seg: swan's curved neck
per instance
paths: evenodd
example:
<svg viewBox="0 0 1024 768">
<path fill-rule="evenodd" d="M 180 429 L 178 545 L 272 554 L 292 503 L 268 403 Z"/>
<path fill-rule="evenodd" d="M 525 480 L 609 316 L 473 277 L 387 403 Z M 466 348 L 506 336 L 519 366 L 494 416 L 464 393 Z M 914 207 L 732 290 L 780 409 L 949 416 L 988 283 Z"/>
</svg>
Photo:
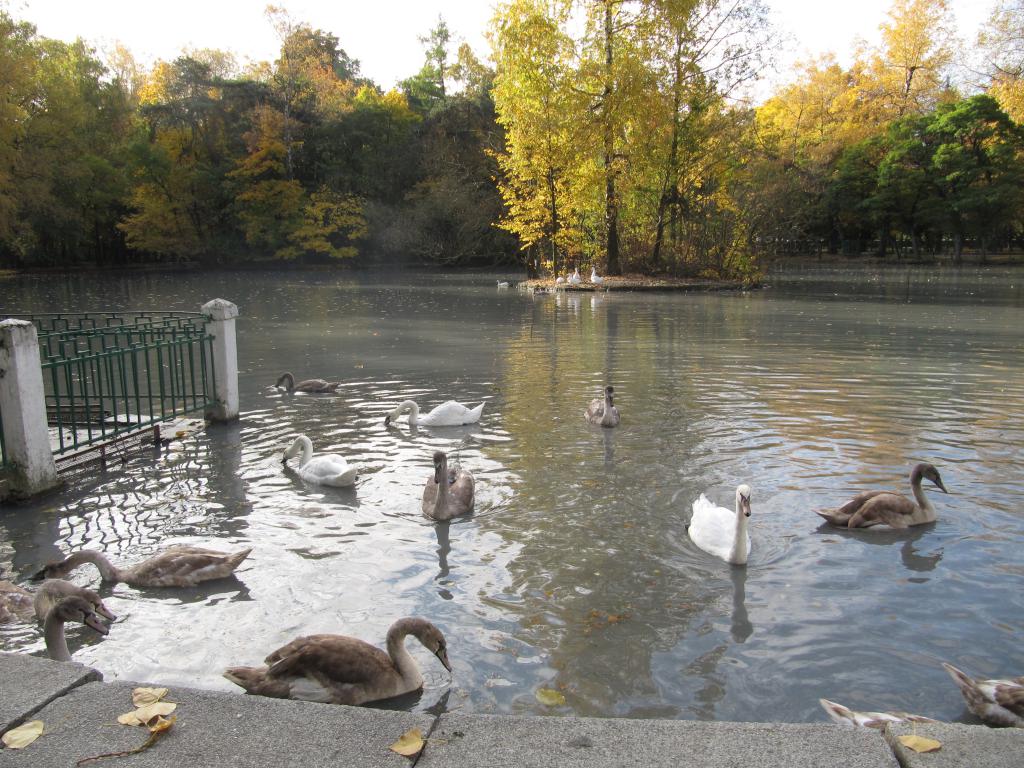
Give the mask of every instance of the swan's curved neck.
<svg viewBox="0 0 1024 768">
<path fill-rule="evenodd" d="M 300 466 L 304 466 L 311 459 L 313 451 L 311 440 L 304 435 L 297 438 L 300 443 L 301 451 Z"/>
<path fill-rule="evenodd" d="M 411 633 L 412 628 L 403 621 L 399 621 L 392 626 L 387 635 L 387 651 L 397 671 L 404 681 L 417 688 L 422 685 L 423 679 L 418 665 L 405 647 L 405 637 Z"/>
<path fill-rule="evenodd" d="M 72 657 L 68 648 L 64 631 L 64 621 L 56 615 L 56 611 L 52 610 L 47 614 L 44 624 L 44 638 L 48 654 L 51 659 L 59 661 L 71 661 Z"/>
<path fill-rule="evenodd" d="M 295 383 L 294 376 L 290 373 L 285 373 L 279 378 L 278 385 L 285 383 L 286 389 L 290 391 L 294 389 Z"/>
<path fill-rule="evenodd" d="M 92 550 L 80 550 L 67 557 L 64 563 L 65 567 L 69 571 L 79 565 L 87 562 L 95 565 L 99 571 L 102 579 L 105 581 L 123 581 L 121 571 L 110 563 L 106 556 L 100 552 Z"/>
<path fill-rule="evenodd" d="M 433 518 L 437 520 L 442 520 L 449 519 L 448 509 L 449 487 L 447 462 L 441 464 L 440 470 L 441 480 L 438 484 L 434 505 Z"/>
<path fill-rule="evenodd" d="M 398 415 L 406 411 L 409 411 L 408 423 L 411 425 L 416 425 L 418 420 L 420 411 L 417 402 L 410 400 L 406 400 L 401 403 L 396 410 Z"/>
<path fill-rule="evenodd" d="M 748 558 L 747 537 L 747 521 L 748 519 L 742 510 L 739 497 L 737 495 L 735 506 L 735 514 L 736 518 L 735 527 L 735 534 L 732 549 L 730 553 L 729 562 L 736 564 L 745 564 Z"/>
<path fill-rule="evenodd" d="M 910 478 L 914 497 L 921 509 L 930 517 L 934 518 L 934 509 L 925 495 L 922 486 L 923 474 L 919 467 L 915 467 L 911 474 Z"/>
</svg>

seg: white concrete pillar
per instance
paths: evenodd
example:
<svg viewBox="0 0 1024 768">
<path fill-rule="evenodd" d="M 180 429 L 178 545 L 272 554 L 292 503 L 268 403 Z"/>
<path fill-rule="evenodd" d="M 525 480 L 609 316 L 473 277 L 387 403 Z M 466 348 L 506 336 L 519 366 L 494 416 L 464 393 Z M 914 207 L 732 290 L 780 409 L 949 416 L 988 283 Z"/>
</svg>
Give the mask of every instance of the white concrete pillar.
<svg viewBox="0 0 1024 768">
<path fill-rule="evenodd" d="M 224 299 L 213 299 L 202 306 L 201 310 L 208 318 L 206 327 L 207 333 L 213 336 L 213 361 L 216 382 L 215 403 L 206 415 L 213 421 L 229 421 L 239 418 L 239 398 L 237 353 L 235 321 L 239 313 L 236 305 Z"/>
<path fill-rule="evenodd" d="M 57 473 L 49 438 L 40 353 L 36 328 L 31 322 L 15 319 L 0 320 L 0 410 L 2 414 L 5 450 L 11 469 L 11 489 L 15 496 L 30 496 L 58 485 Z"/>
</svg>

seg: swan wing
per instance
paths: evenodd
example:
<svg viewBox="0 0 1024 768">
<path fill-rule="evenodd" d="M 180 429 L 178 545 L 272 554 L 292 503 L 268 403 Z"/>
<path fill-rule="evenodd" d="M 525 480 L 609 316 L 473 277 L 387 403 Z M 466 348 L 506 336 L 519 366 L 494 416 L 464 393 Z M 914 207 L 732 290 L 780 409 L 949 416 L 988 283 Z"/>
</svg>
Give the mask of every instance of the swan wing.
<svg viewBox="0 0 1024 768">
<path fill-rule="evenodd" d="M 475 482 L 473 476 L 464 470 L 460 470 L 450 488 L 450 497 L 452 504 L 456 511 L 456 514 L 464 514 L 468 512 L 472 509 L 474 504 Z"/>
<path fill-rule="evenodd" d="M 264 662 L 269 665 L 268 675 L 275 678 L 308 676 L 318 680 L 335 684 L 362 683 L 378 679 L 383 675 L 394 674 L 394 667 L 389 656 L 383 651 L 361 640 L 341 635 L 320 634 L 300 637 L 271 653 Z"/>
<path fill-rule="evenodd" d="M 125 582 L 143 586 L 188 586 L 204 581 L 227 576 L 249 555 L 250 548 L 236 553 L 227 553 L 188 547 L 180 547 L 167 550 L 123 571 Z"/>
<path fill-rule="evenodd" d="M 586 411 L 585 418 L 592 423 L 599 423 L 603 417 L 604 407 L 604 403 L 603 399 L 595 398 L 589 404 Z"/>
<path fill-rule="evenodd" d="M 869 491 L 858 494 L 838 508 L 818 511 L 816 513 L 831 523 L 841 526 L 846 526 L 850 518 L 869 500 L 874 497 L 887 492 L 885 491 Z"/>
<path fill-rule="evenodd" d="M 457 426 L 479 422 L 485 402 L 472 409 L 455 401 L 447 401 L 433 409 L 427 414 L 419 418 L 418 423 L 427 426 Z"/>
<path fill-rule="evenodd" d="M 907 528 L 912 517 L 919 509 L 916 503 L 904 496 L 891 492 L 881 492 L 873 495 L 864 502 L 856 512 L 848 519 L 847 526 L 851 528 L 885 525 L 898 529 Z"/>
<path fill-rule="evenodd" d="M 352 485 L 355 481 L 357 474 L 357 468 L 348 464 L 344 458 L 337 454 L 326 454 L 314 457 L 300 468 L 299 473 L 302 478 L 308 482 L 317 484 L 341 487 Z"/>
</svg>

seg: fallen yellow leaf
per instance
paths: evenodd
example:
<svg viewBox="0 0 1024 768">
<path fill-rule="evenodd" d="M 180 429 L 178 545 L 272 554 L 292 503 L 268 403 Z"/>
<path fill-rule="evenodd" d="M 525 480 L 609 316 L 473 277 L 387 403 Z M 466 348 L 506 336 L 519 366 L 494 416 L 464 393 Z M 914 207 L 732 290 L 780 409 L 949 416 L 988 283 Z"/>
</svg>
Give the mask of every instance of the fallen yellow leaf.
<svg viewBox="0 0 1024 768">
<path fill-rule="evenodd" d="M 13 749 L 21 749 L 31 744 L 43 733 L 44 725 L 43 721 L 35 720 L 26 723 L 4 733 L 1 740 L 6 747 Z"/>
<path fill-rule="evenodd" d="M 565 704 L 566 700 L 563 694 L 556 690 L 545 688 L 540 688 L 535 693 L 536 699 L 541 703 L 547 706 L 560 706 Z"/>
<path fill-rule="evenodd" d="M 157 688 L 139 687 L 132 690 L 132 702 L 136 707 L 140 707 L 155 703 L 161 700 L 168 692 L 168 688 Z"/>
<path fill-rule="evenodd" d="M 158 701 L 139 708 L 131 712 L 123 714 L 118 717 L 118 722 L 125 725 L 146 725 L 152 720 L 157 717 L 167 715 L 174 711 L 177 705 L 171 702 L 164 702 Z"/>
<path fill-rule="evenodd" d="M 418 728 L 413 728 L 401 736 L 400 739 L 390 746 L 390 750 L 407 757 L 414 757 L 419 754 L 425 744 L 421 730 Z"/>
<path fill-rule="evenodd" d="M 165 718 L 158 716 L 155 723 L 149 726 L 149 730 L 151 734 L 157 734 L 170 729 L 176 721 L 176 717 Z"/>
<path fill-rule="evenodd" d="M 905 746 L 918 753 L 925 753 L 937 751 L 942 747 L 941 742 L 936 740 L 919 736 L 915 735 L 904 735 L 899 737 L 899 741 Z"/>
</svg>

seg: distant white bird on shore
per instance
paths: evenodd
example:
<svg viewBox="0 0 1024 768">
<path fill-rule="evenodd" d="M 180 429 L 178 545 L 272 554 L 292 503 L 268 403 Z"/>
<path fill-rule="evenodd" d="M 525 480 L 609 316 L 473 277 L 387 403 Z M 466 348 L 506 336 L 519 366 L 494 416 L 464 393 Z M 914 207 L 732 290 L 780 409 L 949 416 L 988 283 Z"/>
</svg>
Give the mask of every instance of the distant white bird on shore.
<svg viewBox="0 0 1024 768">
<path fill-rule="evenodd" d="M 568 278 L 568 283 L 573 285 L 577 285 L 581 283 L 582 279 L 578 271 L 578 269 L 574 269 L 573 274 Z"/>
<path fill-rule="evenodd" d="M 555 280 L 555 284 L 558 285 L 565 284 L 566 280 L 567 279 L 563 276 L 558 276 Z"/>
<path fill-rule="evenodd" d="M 501 280 L 497 281 L 497 288 L 502 289 L 509 288 L 511 284 L 507 281 L 499 281 Z"/>
<path fill-rule="evenodd" d="M 597 275 L 595 267 L 592 267 L 592 270 L 590 278 L 590 282 L 598 285 L 603 284 L 604 278 Z"/>
</svg>

